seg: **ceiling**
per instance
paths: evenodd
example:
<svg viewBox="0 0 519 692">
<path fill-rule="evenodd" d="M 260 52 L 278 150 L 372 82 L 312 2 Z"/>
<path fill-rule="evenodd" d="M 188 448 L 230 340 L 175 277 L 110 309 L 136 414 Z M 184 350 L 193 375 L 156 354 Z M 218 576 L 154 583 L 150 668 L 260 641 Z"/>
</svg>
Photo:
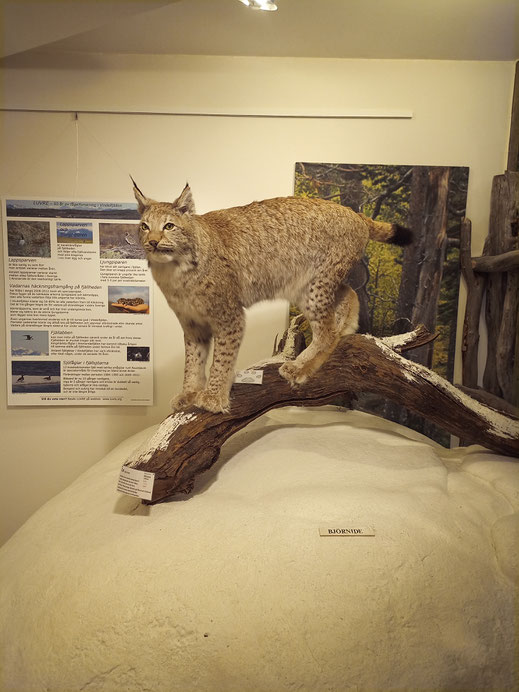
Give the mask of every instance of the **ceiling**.
<svg viewBox="0 0 519 692">
<path fill-rule="evenodd" d="M 53 0 L 0 0 L 3 35 L 2 55 L 6 56 L 30 50 L 112 53 L 236 55 L 350 58 L 478 60 L 519 60 L 519 3 L 515 0 L 277 0 L 278 12 L 253 11 L 237 0 Z"/>
</svg>

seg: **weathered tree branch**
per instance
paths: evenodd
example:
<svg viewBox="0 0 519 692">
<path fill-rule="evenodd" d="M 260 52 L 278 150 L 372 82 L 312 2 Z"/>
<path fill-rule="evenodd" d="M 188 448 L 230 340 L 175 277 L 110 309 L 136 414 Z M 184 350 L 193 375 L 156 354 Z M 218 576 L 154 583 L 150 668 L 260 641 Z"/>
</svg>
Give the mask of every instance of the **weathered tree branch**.
<svg viewBox="0 0 519 692">
<path fill-rule="evenodd" d="M 457 388 L 472 398 L 504 414 L 513 418 L 518 418 L 519 414 L 519 409 L 515 406 L 502 398 L 487 392 L 479 387 L 470 387 L 457 384 L 456 387 Z"/>
<path fill-rule="evenodd" d="M 383 339 L 357 334 L 344 337 L 331 357 L 312 379 L 296 390 L 279 375 L 279 366 L 282 361 L 294 356 L 295 340 L 288 334 L 283 352 L 270 361 L 252 367 L 263 371 L 263 385 L 235 384 L 232 391 L 232 406 L 229 413 L 213 414 L 194 407 L 167 417 L 150 440 L 132 454 L 124 465 L 155 474 L 151 504 L 180 492 L 191 492 L 195 477 L 212 466 L 219 456 L 221 446 L 234 433 L 270 409 L 292 405 L 318 406 L 331 403 L 339 397 L 350 402 L 358 391 L 375 392 L 405 406 L 458 436 L 470 439 L 505 455 L 519 456 L 519 421 L 474 400 L 422 365 L 407 360 L 398 353 L 428 342 L 433 338 L 423 327 L 412 332 Z"/>
<path fill-rule="evenodd" d="M 485 256 L 473 257 L 471 261 L 473 270 L 481 273 L 504 272 L 508 271 L 519 270 L 519 250 L 514 250 L 493 256 Z"/>
</svg>

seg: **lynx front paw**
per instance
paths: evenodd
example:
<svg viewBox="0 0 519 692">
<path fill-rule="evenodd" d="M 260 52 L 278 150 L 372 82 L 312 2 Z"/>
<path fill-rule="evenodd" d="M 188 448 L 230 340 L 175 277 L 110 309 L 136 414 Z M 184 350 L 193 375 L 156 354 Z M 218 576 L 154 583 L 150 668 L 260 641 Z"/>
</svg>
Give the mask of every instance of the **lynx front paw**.
<svg viewBox="0 0 519 692">
<path fill-rule="evenodd" d="M 281 366 L 279 370 L 280 375 L 289 382 L 290 385 L 294 387 L 302 384 L 308 379 L 308 375 L 304 372 L 304 368 L 299 367 L 294 361 L 288 361 Z"/>
<path fill-rule="evenodd" d="M 176 412 L 181 411 L 191 406 L 195 403 L 195 399 L 197 395 L 197 392 L 184 392 L 171 399 L 170 403 L 171 411 Z"/>
<path fill-rule="evenodd" d="M 229 395 L 227 394 L 216 394 L 206 391 L 202 391 L 197 394 L 194 403 L 197 407 L 214 413 L 218 413 L 220 412 L 225 413 L 229 411 L 230 404 Z"/>
</svg>

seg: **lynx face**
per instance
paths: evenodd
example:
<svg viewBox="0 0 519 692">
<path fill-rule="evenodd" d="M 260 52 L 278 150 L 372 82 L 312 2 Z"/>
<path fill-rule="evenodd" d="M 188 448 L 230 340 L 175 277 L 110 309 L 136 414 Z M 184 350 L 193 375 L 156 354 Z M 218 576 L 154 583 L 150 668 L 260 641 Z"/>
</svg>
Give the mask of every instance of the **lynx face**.
<svg viewBox="0 0 519 692">
<path fill-rule="evenodd" d="M 140 241 L 146 252 L 149 262 L 164 263 L 173 262 L 180 265 L 196 265 L 195 252 L 191 235 L 184 227 L 182 215 L 169 204 L 159 203 L 152 203 L 146 209 L 142 216 L 139 231 Z"/>
</svg>

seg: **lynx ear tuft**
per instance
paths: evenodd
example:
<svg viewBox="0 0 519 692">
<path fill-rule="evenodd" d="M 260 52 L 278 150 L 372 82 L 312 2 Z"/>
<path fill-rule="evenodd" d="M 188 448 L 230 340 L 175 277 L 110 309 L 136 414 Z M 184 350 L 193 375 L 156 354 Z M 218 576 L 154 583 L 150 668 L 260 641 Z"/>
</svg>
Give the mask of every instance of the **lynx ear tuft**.
<svg viewBox="0 0 519 692">
<path fill-rule="evenodd" d="M 137 185 L 132 176 L 130 175 L 133 185 L 133 191 L 138 204 L 138 210 L 141 215 L 145 208 L 150 205 L 151 200 L 145 196 Z"/>
<path fill-rule="evenodd" d="M 176 210 L 181 213 L 194 214 L 196 213 L 195 206 L 192 194 L 188 182 L 185 186 L 179 197 L 172 203 Z"/>
</svg>

